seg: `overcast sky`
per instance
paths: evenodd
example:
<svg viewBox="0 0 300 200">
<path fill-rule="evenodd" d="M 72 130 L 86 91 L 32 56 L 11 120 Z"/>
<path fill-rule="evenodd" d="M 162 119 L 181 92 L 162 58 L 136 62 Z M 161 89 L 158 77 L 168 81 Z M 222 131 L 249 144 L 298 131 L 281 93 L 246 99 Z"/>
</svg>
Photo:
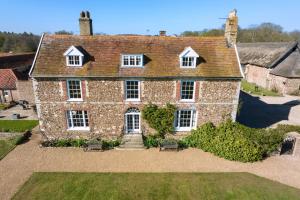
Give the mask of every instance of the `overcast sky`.
<svg viewBox="0 0 300 200">
<path fill-rule="evenodd" d="M 112 34 L 132 33 L 139 34 L 157 34 L 159 30 L 167 30 L 167 34 L 179 34 L 184 31 L 189 30 L 201 30 L 205 28 L 214 28 L 221 27 L 225 20 L 219 18 L 224 18 L 228 15 L 229 11 L 235 8 L 238 10 L 239 21 L 239 25 L 244 28 L 264 22 L 271 22 L 281 25 L 285 31 L 291 31 L 296 29 L 300 30 L 300 0 L 253 0 L 249 1 L 243 0 L 189 0 L 187 1 L 181 0 L 98 0 L 0 0 L 1 4 L 0 21 L 0 31 L 21 32 L 32 32 L 39 35 L 43 32 L 54 32 L 62 29 L 74 32 L 75 34 L 79 33 L 78 20 L 80 11 L 85 10 L 89 10 L 92 16 L 94 32 Z"/>
</svg>

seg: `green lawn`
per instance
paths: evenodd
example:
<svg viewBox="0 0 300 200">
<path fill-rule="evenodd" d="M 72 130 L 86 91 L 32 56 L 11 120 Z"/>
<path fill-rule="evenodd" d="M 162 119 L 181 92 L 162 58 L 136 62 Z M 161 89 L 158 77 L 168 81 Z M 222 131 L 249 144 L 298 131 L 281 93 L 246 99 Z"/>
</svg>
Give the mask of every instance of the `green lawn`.
<svg viewBox="0 0 300 200">
<path fill-rule="evenodd" d="M 38 125 L 38 121 L 36 120 L 0 120 L 0 131 L 5 132 L 24 132 L 24 131 L 33 129 L 34 127 Z"/>
<path fill-rule="evenodd" d="M 252 83 L 247 82 L 246 80 L 242 80 L 241 85 L 242 90 L 248 93 L 255 94 L 255 95 L 270 96 L 279 96 L 281 95 L 273 91 L 268 90 L 264 88 L 257 86 L 259 87 L 255 88 L 256 85 Z"/>
<path fill-rule="evenodd" d="M 30 178 L 15 195 L 12 199 L 20 199 L 24 200 L 39 199 L 39 200 L 48 199 L 140 199 L 146 200 L 151 199 L 244 199 L 269 199 L 273 200 L 280 199 L 299 199 L 300 195 L 300 190 L 263 178 L 247 173 L 57 173 L 53 172 L 45 173 L 34 173 Z"/>
<path fill-rule="evenodd" d="M 4 158 L 9 152 L 13 150 L 16 146 L 17 145 L 23 142 L 24 139 L 25 141 L 25 137 L 21 135 L 17 136 L 14 136 L 16 137 L 10 139 L 6 139 L 0 140 L 0 160 Z"/>
</svg>

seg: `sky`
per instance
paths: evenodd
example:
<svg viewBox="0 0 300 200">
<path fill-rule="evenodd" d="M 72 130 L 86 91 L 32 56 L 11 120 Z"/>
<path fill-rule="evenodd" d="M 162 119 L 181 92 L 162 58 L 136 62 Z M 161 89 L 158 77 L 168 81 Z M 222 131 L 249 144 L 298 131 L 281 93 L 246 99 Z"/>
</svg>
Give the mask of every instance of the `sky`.
<svg viewBox="0 0 300 200">
<path fill-rule="evenodd" d="M 179 34 L 186 30 L 197 31 L 207 28 L 208 29 L 221 27 L 225 22 L 225 18 L 232 9 L 238 9 L 239 25 L 244 28 L 264 22 L 271 22 L 281 25 L 285 31 L 292 31 L 296 29 L 300 30 L 300 0 L 205 0 L 141 0 L 38 0 L 0 0 L 1 6 L 0 19 L 0 31 L 19 32 L 31 32 L 36 34 L 40 34 L 44 32 L 54 32 L 60 30 L 72 31 L 75 35 L 79 33 L 78 19 L 81 11 L 86 10 L 90 11 L 93 22 L 94 33 L 119 34 L 158 34 L 159 30 L 166 30 L 168 35 Z"/>
</svg>

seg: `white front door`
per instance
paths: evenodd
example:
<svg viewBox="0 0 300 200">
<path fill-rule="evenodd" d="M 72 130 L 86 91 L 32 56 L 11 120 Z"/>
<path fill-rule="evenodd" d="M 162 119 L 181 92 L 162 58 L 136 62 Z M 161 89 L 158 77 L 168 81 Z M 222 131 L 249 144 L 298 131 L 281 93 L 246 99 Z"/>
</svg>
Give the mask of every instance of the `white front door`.
<svg viewBox="0 0 300 200">
<path fill-rule="evenodd" d="M 138 113 L 127 113 L 126 116 L 126 133 L 140 133 L 140 114 Z"/>
</svg>

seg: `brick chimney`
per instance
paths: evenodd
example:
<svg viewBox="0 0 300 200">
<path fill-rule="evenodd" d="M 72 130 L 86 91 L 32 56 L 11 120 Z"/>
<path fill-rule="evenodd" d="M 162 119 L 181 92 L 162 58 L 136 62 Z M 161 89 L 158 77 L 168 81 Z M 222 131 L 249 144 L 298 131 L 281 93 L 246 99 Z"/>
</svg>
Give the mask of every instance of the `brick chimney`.
<svg viewBox="0 0 300 200">
<path fill-rule="evenodd" d="M 166 31 L 162 30 L 159 31 L 159 36 L 166 36 Z"/>
<path fill-rule="evenodd" d="M 92 23 L 92 19 L 90 17 L 90 13 L 87 11 L 82 11 L 80 14 L 79 23 L 80 31 L 80 35 L 93 35 Z"/>
<path fill-rule="evenodd" d="M 228 17 L 226 21 L 225 30 L 225 37 L 229 46 L 232 46 L 236 44 L 237 39 L 238 23 L 237 11 L 235 8 L 234 10 L 230 12 Z"/>
</svg>

